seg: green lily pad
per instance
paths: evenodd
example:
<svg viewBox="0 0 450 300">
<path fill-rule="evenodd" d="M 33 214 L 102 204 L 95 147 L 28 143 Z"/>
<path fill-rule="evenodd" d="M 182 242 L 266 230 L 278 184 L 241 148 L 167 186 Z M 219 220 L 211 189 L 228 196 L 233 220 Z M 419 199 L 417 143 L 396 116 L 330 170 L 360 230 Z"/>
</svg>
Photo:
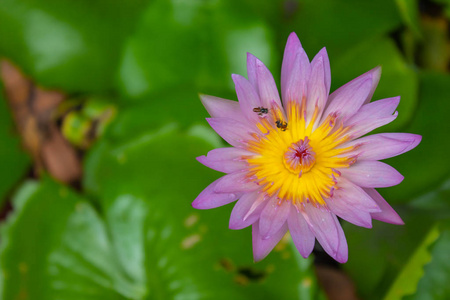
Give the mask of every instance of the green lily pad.
<svg viewBox="0 0 450 300">
<path fill-rule="evenodd" d="M 422 34 L 419 19 L 419 4 L 417 0 L 395 0 L 396 3 L 403 21 L 416 36 L 421 37 Z"/>
<path fill-rule="evenodd" d="M 86 198 L 46 178 L 41 183 L 29 182 L 20 189 L 14 200 L 15 211 L 1 231 L 2 246 L 0 250 L 1 280 L 1 295 L 6 299 L 203 299 L 294 299 L 316 299 L 319 292 L 310 260 L 299 259 L 288 240 L 283 240 L 264 262 L 256 264 L 252 261 L 251 230 L 232 231 L 227 228 L 231 206 L 207 211 L 199 211 L 191 208 L 191 202 L 200 191 L 219 175 L 195 161 L 194 157 L 211 149 L 211 144 L 203 139 L 198 129 L 182 132 L 174 126 L 166 126 L 149 134 L 116 144 L 100 143 L 92 150 L 86 162 L 85 186 L 91 197 L 99 200 L 95 206 Z"/>
<path fill-rule="evenodd" d="M 0 53 L 11 59 L 41 84 L 48 86 L 61 88 L 67 91 L 104 91 L 112 88 L 123 42 L 133 29 L 144 4 L 147 0 L 115 1 L 90 1 L 82 0 L 78 1 L 56 0 L 35 1 L 31 0 L 20 1 L 5 0 L 0 7 Z"/>
<path fill-rule="evenodd" d="M 431 255 L 429 252 L 430 245 L 436 241 L 440 234 L 439 230 L 437 226 L 432 228 L 426 236 L 424 240 L 411 257 L 392 285 L 384 299 L 387 300 L 401 300 L 405 295 L 409 295 L 415 292 L 419 281 L 423 275 L 423 268 L 431 259 Z"/>
<path fill-rule="evenodd" d="M 448 284 L 450 271 L 450 263 L 448 259 L 448 255 L 450 252 L 450 231 L 448 227 L 442 231 L 439 237 L 430 250 L 431 260 L 424 268 L 424 275 L 419 282 L 416 293 L 402 299 L 406 300 L 442 300 L 450 298 L 450 288 Z"/>
<path fill-rule="evenodd" d="M 417 106 L 418 98 L 418 77 L 415 71 L 407 65 L 400 52 L 396 47 L 393 40 L 386 38 L 378 38 L 369 39 L 350 49 L 344 54 L 334 61 L 331 61 L 332 79 L 333 86 L 337 88 L 360 75 L 377 66 L 382 66 L 382 72 L 379 84 L 373 96 L 372 100 L 377 100 L 397 96 L 401 96 L 401 100 L 397 109 L 399 113 L 398 118 L 390 124 L 379 129 L 378 131 L 383 132 L 397 130 L 405 126 L 412 117 Z"/>
<path fill-rule="evenodd" d="M 383 193 L 390 202 L 406 202 L 410 201 L 417 195 L 423 194 L 428 191 L 439 185 L 448 177 L 449 173 L 450 157 L 447 150 L 450 146 L 450 141 L 448 138 L 448 111 L 450 111 L 450 91 L 448 88 L 450 84 L 450 75 L 439 73 L 422 73 L 420 76 L 420 86 L 419 103 L 414 117 L 404 131 L 422 135 L 422 141 L 417 148 L 405 154 L 386 160 L 386 162 L 394 167 L 405 175 L 405 179 L 400 185 L 383 190 Z"/>
<path fill-rule="evenodd" d="M 176 241 L 176 247 L 163 244 L 155 249 L 154 257 L 175 252 L 172 258 L 166 259 L 175 264 L 179 261 L 187 265 L 195 261 L 195 269 L 186 267 L 192 278 L 202 278 L 209 287 L 224 285 L 227 289 L 236 290 L 242 295 L 264 299 L 279 298 L 289 298 L 308 287 L 310 298 L 318 291 L 310 288 L 315 280 L 310 268 L 299 272 L 290 246 L 284 242 L 263 262 L 256 264 L 252 263 L 251 234 L 250 230 L 232 231 L 227 228 L 231 206 L 205 211 L 197 211 L 189 205 L 199 192 L 218 176 L 217 172 L 212 171 L 196 162 L 194 157 L 206 152 L 211 146 L 196 137 L 180 134 L 175 126 L 168 125 L 157 131 L 115 146 L 104 144 L 93 150 L 86 162 L 86 169 L 89 174 L 84 183 L 88 191 L 102 201 L 102 207 L 108 208 L 114 206 L 114 199 L 132 196 L 147 202 L 151 212 L 151 219 L 160 224 L 166 222 L 172 226 L 149 231 L 148 236 L 170 234 Z M 155 269 L 155 262 L 151 262 L 147 269 Z"/>
<path fill-rule="evenodd" d="M 382 299 L 387 293 L 393 282 L 412 256 L 415 250 L 419 247 L 434 223 L 433 216 L 422 212 L 403 209 L 398 209 L 398 212 L 406 224 L 402 226 L 373 221 L 373 229 L 361 228 L 345 222 L 343 227 L 346 235 L 349 247 L 349 259 L 344 268 L 354 281 L 360 295 L 362 299 Z"/>
<path fill-rule="evenodd" d="M 171 1 L 157 0 L 152 2 L 144 12 L 143 20 L 138 29 L 126 45 L 121 62 L 118 78 L 121 91 L 125 97 L 141 99 L 146 95 L 169 89 L 193 86 L 202 92 L 207 93 L 212 89 L 220 89 L 225 90 L 233 87 L 230 75 L 232 73 L 246 74 L 246 52 L 250 52 L 261 58 L 269 67 L 276 60 L 273 51 L 273 33 L 263 20 L 250 10 L 237 10 L 235 1 Z M 156 97 L 151 101 L 159 101 Z"/>
<path fill-rule="evenodd" d="M 386 0 L 376 1 L 342 0 L 325 0 L 321 1 L 309 0 L 301 0 L 298 4 L 295 15 L 290 23 L 290 31 L 296 31 L 307 53 L 311 56 L 322 48 L 326 46 L 331 58 L 331 62 L 338 58 L 350 49 L 365 40 L 380 36 L 390 32 L 401 24 L 401 20 L 399 12 L 394 1 Z"/>
</svg>

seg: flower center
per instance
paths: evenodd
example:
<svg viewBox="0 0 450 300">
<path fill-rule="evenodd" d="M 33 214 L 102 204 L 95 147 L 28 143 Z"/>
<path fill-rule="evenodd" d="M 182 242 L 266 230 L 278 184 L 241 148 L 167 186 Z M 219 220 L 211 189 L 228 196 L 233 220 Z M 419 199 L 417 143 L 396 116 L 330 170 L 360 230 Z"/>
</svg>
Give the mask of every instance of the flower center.
<svg viewBox="0 0 450 300">
<path fill-rule="evenodd" d="M 354 147 L 341 148 L 348 139 L 346 135 L 347 129 L 343 125 L 336 122 L 337 114 L 331 114 L 314 128 L 318 115 L 316 111 L 310 121 L 305 120 L 306 110 L 305 105 L 290 101 L 287 106 L 286 117 L 282 108 L 273 106 L 269 108 L 269 117 L 261 119 L 257 125 L 262 135 L 255 134 L 252 140 L 247 141 L 247 150 L 256 154 L 244 158 L 248 164 L 248 180 L 252 180 L 261 186 L 263 191 L 270 197 L 277 196 L 280 201 L 289 201 L 295 205 L 299 206 L 303 203 L 310 202 L 317 206 L 325 206 L 325 199 L 331 197 L 336 184 L 336 178 L 340 176 L 339 169 L 349 167 L 354 161 L 354 157 L 347 155 Z M 280 127 L 281 120 L 285 123 L 286 127 Z"/>
<path fill-rule="evenodd" d="M 284 154 L 284 162 L 287 169 L 301 177 L 301 175 L 307 172 L 312 168 L 315 163 L 315 153 L 309 143 L 310 141 L 307 136 L 302 140 L 301 138 L 298 142 L 292 143 Z"/>
</svg>

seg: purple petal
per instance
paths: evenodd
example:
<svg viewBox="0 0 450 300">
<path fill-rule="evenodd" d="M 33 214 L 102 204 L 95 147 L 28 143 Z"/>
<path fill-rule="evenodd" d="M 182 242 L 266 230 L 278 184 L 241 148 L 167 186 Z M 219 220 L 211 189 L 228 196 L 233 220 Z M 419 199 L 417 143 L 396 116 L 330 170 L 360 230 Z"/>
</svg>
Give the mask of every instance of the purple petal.
<svg viewBox="0 0 450 300">
<path fill-rule="evenodd" d="M 343 219 L 355 225 L 368 228 L 372 228 L 372 219 L 370 213 L 364 210 L 359 210 L 355 207 L 351 206 L 346 202 L 341 199 L 337 199 L 333 197 L 334 198 L 327 199 L 327 204 L 331 211 L 338 216 Z"/>
<path fill-rule="evenodd" d="M 348 133 L 350 135 L 354 138 L 361 136 L 379 127 L 389 123 L 393 121 L 397 117 L 397 113 L 395 110 L 399 103 L 401 97 L 394 97 L 376 101 L 362 106 L 358 112 L 352 117 L 345 122 L 345 126 L 350 126 L 352 127 Z"/>
<path fill-rule="evenodd" d="M 257 58 L 253 55 L 251 53 L 247 53 L 247 76 L 249 81 L 258 93 L 257 71 L 256 62 Z"/>
<path fill-rule="evenodd" d="M 247 79 L 242 76 L 236 74 L 232 74 L 232 78 L 235 84 L 236 91 L 239 102 L 240 107 L 243 114 L 249 121 L 255 123 L 259 121 L 259 116 L 253 111 L 253 107 L 254 108 L 260 107 L 262 105 L 259 97 L 254 87 Z"/>
<path fill-rule="evenodd" d="M 325 79 L 325 87 L 327 95 L 327 97 L 330 91 L 331 81 L 331 71 L 329 59 L 327 52 L 325 47 L 319 51 L 318 55 L 322 55 L 321 56 L 323 60 L 324 73 Z"/>
<path fill-rule="evenodd" d="M 237 230 L 245 228 L 249 226 L 258 221 L 261 212 L 265 206 L 266 201 L 264 193 L 257 191 L 248 193 L 244 194 L 238 201 L 234 207 L 231 213 L 229 224 L 229 228 Z"/>
<path fill-rule="evenodd" d="M 284 107 L 287 108 L 290 101 L 294 101 L 301 102 L 303 98 L 306 98 L 307 94 L 307 84 L 309 79 L 310 69 L 310 65 L 309 60 L 306 54 L 302 48 L 301 48 L 296 57 L 293 63 L 290 74 L 286 77 L 282 77 L 282 95 Z"/>
<path fill-rule="evenodd" d="M 287 201 L 284 201 L 280 204 L 278 204 L 278 200 L 276 196 L 273 196 L 267 203 L 261 213 L 259 224 L 260 227 L 259 232 L 261 236 L 265 239 L 269 238 L 275 234 L 285 223 L 287 219 L 291 207 L 291 203 Z"/>
<path fill-rule="evenodd" d="M 260 186 L 246 178 L 248 172 L 237 172 L 228 174 L 220 178 L 220 179 L 214 188 L 214 192 L 219 193 L 230 193 L 249 192 L 254 191 L 261 188 Z"/>
<path fill-rule="evenodd" d="M 215 193 L 214 190 L 217 184 L 221 179 L 221 177 L 212 183 L 201 192 L 197 198 L 193 201 L 192 206 L 197 209 L 209 209 L 214 208 L 228 204 L 238 199 L 239 194 L 227 193 Z"/>
<path fill-rule="evenodd" d="M 340 120 L 345 121 L 356 113 L 364 102 L 369 94 L 371 90 L 372 84 L 372 74 L 366 73 L 367 75 L 359 80 L 354 80 L 348 83 L 337 90 L 331 94 L 328 98 L 328 105 L 322 117 L 321 123 L 329 114 L 335 113 L 339 116 Z"/>
<path fill-rule="evenodd" d="M 393 224 L 402 225 L 404 224 L 403 220 L 400 217 L 395 211 L 385 200 L 375 189 L 364 189 L 367 194 L 375 201 L 380 208 L 382 212 L 373 213 L 371 214 L 373 219 L 375 219 L 384 222 Z"/>
<path fill-rule="evenodd" d="M 245 145 L 245 142 L 253 138 L 249 134 L 250 130 L 248 126 L 238 121 L 234 120 L 230 118 L 207 118 L 206 120 L 215 131 L 226 141 L 233 146 L 238 147 Z"/>
<path fill-rule="evenodd" d="M 348 246 L 344 232 L 341 225 L 340 224 L 336 217 L 336 220 L 335 218 L 338 234 L 339 245 L 338 247 L 335 259 L 340 263 L 346 263 L 348 260 Z"/>
<path fill-rule="evenodd" d="M 381 74 L 381 66 L 380 68 L 379 66 L 361 75 L 351 81 L 339 88 L 330 95 L 329 100 L 330 101 L 331 101 L 341 93 L 344 91 L 349 89 L 349 86 L 353 86 L 358 85 L 369 78 L 371 79 L 371 87 L 368 94 L 367 95 L 363 101 L 362 104 L 368 103 L 373 95 L 379 81 Z"/>
<path fill-rule="evenodd" d="M 367 136 L 345 144 L 343 147 L 357 146 L 357 148 L 349 155 L 356 155 L 359 160 L 380 160 L 396 156 L 411 150 L 419 144 L 422 138 L 420 135 L 405 133 L 384 133 Z"/>
<path fill-rule="evenodd" d="M 379 66 L 368 72 L 372 72 L 372 86 L 371 90 L 364 103 L 365 104 L 369 103 L 372 98 L 373 95 L 379 82 L 381 74 L 381 66 Z M 364 73 L 363 75 L 360 76 L 364 76 Z"/>
<path fill-rule="evenodd" d="M 308 84 L 307 93 L 308 91 L 307 101 L 307 105 L 306 116 L 307 122 L 310 121 L 317 107 L 319 115 L 318 114 L 319 119 L 322 113 L 326 103 L 329 91 L 329 86 L 330 82 L 326 82 L 331 79 L 329 79 L 329 73 L 327 76 L 325 72 L 329 71 L 329 67 L 328 56 L 324 47 L 314 58 L 311 63 L 311 72 Z M 325 63 L 326 59 L 328 66 L 328 70 L 326 70 Z M 320 120 L 316 120 L 317 122 Z"/>
<path fill-rule="evenodd" d="M 296 247 L 302 256 L 306 258 L 310 255 L 313 250 L 315 242 L 315 238 L 308 225 L 301 213 L 295 209 L 291 209 L 287 220 L 288 222 L 288 226 L 291 236 Z"/>
<path fill-rule="evenodd" d="M 229 118 L 238 120 L 242 120 L 244 117 L 240 109 L 239 103 L 236 101 L 229 100 L 217 97 L 206 95 L 200 94 L 200 98 L 206 110 L 207 110 L 211 117 L 216 118 Z"/>
<path fill-rule="evenodd" d="M 332 212 L 345 220 L 358 226 L 370 228 L 372 227 L 372 222 L 371 213 L 381 211 L 380 209 L 370 196 L 365 193 L 363 189 L 342 177 L 339 177 L 337 188 L 334 192 L 333 197 L 326 199 L 326 202 Z"/>
<path fill-rule="evenodd" d="M 270 107 L 273 100 L 281 108 L 281 104 L 279 95 L 278 90 L 273 77 L 269 70 L 267 68 L 259 59 L 255 58 L 256 64 L 257 85 L 261 103 L 263 107 Z"/>
<path fill-rule="evenodd" d="M 241 149 L 233 147 L 229 147 L 227 148 L 220 148 L 212 150 L 208 152 L 207 156 L 203 156 L 197 157 L 197 160 L 204 165 L 219 172 L 230 173 L 243 169 L 247 167 L 247 163 L 243 160 L 242 156 L 250 156 L 255 154 L 248 151 Z"/>
<path fill-rule="evenodd" d="M 286 223 L 273 235 L 267 239 L 263 239 L 259 232 L 259 221 L 258 221 L 252 225 L 252 233 L 253 251 L 254 261 L 257 262 L 265 258 L 283 237 L 287 231 L 287 227 Z"/>
<path fill-rule="evenodd" d="M 353 207 L 358 210 L 362 210 L 370 213 L 375 212 L 380 212 L 380 208 L 378 206 L 374 201 L 364 190 L 364 189 L 355 184 L 341 176 L 338 179 L 337 187 L 334 191 L 333 196 L 333 201 L 338 202 L 342 202 L 348 205 Z"/>
<path fill-rule="evenodd" d="M 344 169 L 339 169 L 343 177 L 362 187 L 368 188 L 383 187 L 388 187 L 396 185 L 400 183 L 404 178 L 399 172 L 392 167 L 384 163 L 377 161 L 360 161 L 348 168 Z"/>
<path fill-rule="evenodd" d="M 325 209 L 317 208 L 310 204 L 306 204 L 305 207 L 304 217 L 309 225 L 311 230 L 325 251 L 332 257 L 341 263 L 346 262 L 348 255 L 347 243 L 340 224 L 335 215 L 331 212 Z"/>
<path fill-rule="evenodd" d="M 286 45 L 283 58 L 281 74 L 281 85 L 282 95 L 283 99 L 286 99 L 285 90 L 286 92 L 286 85 L 291 75 L 292 70 L 296 58 L 298 53 L 302 51 L 302 46 L 296 34 L 293 31 L 289 36 Z"/>
</svg>

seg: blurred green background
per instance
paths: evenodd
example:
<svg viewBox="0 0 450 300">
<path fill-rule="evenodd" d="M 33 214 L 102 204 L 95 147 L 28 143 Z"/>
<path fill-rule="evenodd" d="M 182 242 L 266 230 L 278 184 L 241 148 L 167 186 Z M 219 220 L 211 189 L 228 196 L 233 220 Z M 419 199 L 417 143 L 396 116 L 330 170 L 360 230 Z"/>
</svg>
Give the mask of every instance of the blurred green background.
<svg viewBox="0 0 450 300">
<path fill-rule="evenodd" d="M 3 0 L 0 4 L 0 45 L 1 71 L 0 112 L 0 194 L 2 223 L 0 237 L 0 299 L 78 300 L 86 299 L 450 299 L 450 161 L 449 114 L 450 110 L 449 39 L 450 1 L 446 0 L 288 0 L 280 1 L 242 0 Z M 404 227 L 376 222 L 370 230 L 343 223 L 349 245 L 349 262 L 343 265 L 334 264 L 318 246 L 312 256 L 305 261 L 294 249 L 288 240 L 283 240 L 263 262 L 252 263 L 251 230 L 232 231 L 227 228 L 231 205 L 208 211 L 195 211 L 190 204 L 202 189 L 221 175 L 197 163 L 194 158 L 225 143 L 205 124 L 207 115 L 198 98 L 199 92 L 236 100 L 230 73 L 246 74 L 246 52 L 252 52 L 268 66 L 278 83 L 284 46 L 289 33 L 295 31 L 311 59 L 325 45 L 330 56 L 333 90 L 379 64 L 384 71 L 373 99 L 402 95 L 398 119 L 380 130 L 423 134 L 423 142 L 412 152 L 386 161 L 405 175 L 404 183 L 380 191 L 405 220 Z"/>
</svg>

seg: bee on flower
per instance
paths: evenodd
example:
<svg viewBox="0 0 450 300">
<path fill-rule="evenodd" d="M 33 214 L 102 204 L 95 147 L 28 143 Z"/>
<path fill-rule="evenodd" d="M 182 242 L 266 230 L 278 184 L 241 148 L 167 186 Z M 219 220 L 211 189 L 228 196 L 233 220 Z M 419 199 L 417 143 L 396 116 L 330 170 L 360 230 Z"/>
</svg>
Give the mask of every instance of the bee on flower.
<svg viewBox="0 0 450 300">
<path fill-rule="evenodd" d="M 397 185 L 403 180 L 403 176 L 393 168 L 379 160 L 399 155 L 416 147 L 421 140 L 421 136 L 405 133 L 384 133 L 365 136 L 369 132 L 394 120 L 397 116 L 396 108 L 401 98 L 396 97 L 370 102 L 380 77 L 381 68 L 372 69 L 329 94 L 331 79 L 328 55 L 324 47 L 310 62 L 295 33 L 290 33 L 285 50 L 281 73 L 281 100 L 272 74 L 261 61 L 249 53 L 247 59 L 247 79 L 239 75 L 232 74 L 239 102 L 203 95 L 201 99 L 211 118 L 207 119 L 212 128 L 232 146 L 213 150 L 197 159 L 206 166 L 227 174 L 207 186 L 194 201 L 193 207 L 199 209 L 209 209 L 225 205 L 238 200 L 232 211 L 229 226 L 232 230 L 252 226 L 254 260 L 259 261 L 266 257 L 288 230 L 301 256 L 306 258 L 312 253 L 316 238 L 327 253 L 341 264 L 348 260 L 348 248 L 345 236 L 337 217 L 359 226 L 370 228 L 374 219 L 394 224 L 403 224 L 402 220 L 375 189 Z"/>
</svg>

